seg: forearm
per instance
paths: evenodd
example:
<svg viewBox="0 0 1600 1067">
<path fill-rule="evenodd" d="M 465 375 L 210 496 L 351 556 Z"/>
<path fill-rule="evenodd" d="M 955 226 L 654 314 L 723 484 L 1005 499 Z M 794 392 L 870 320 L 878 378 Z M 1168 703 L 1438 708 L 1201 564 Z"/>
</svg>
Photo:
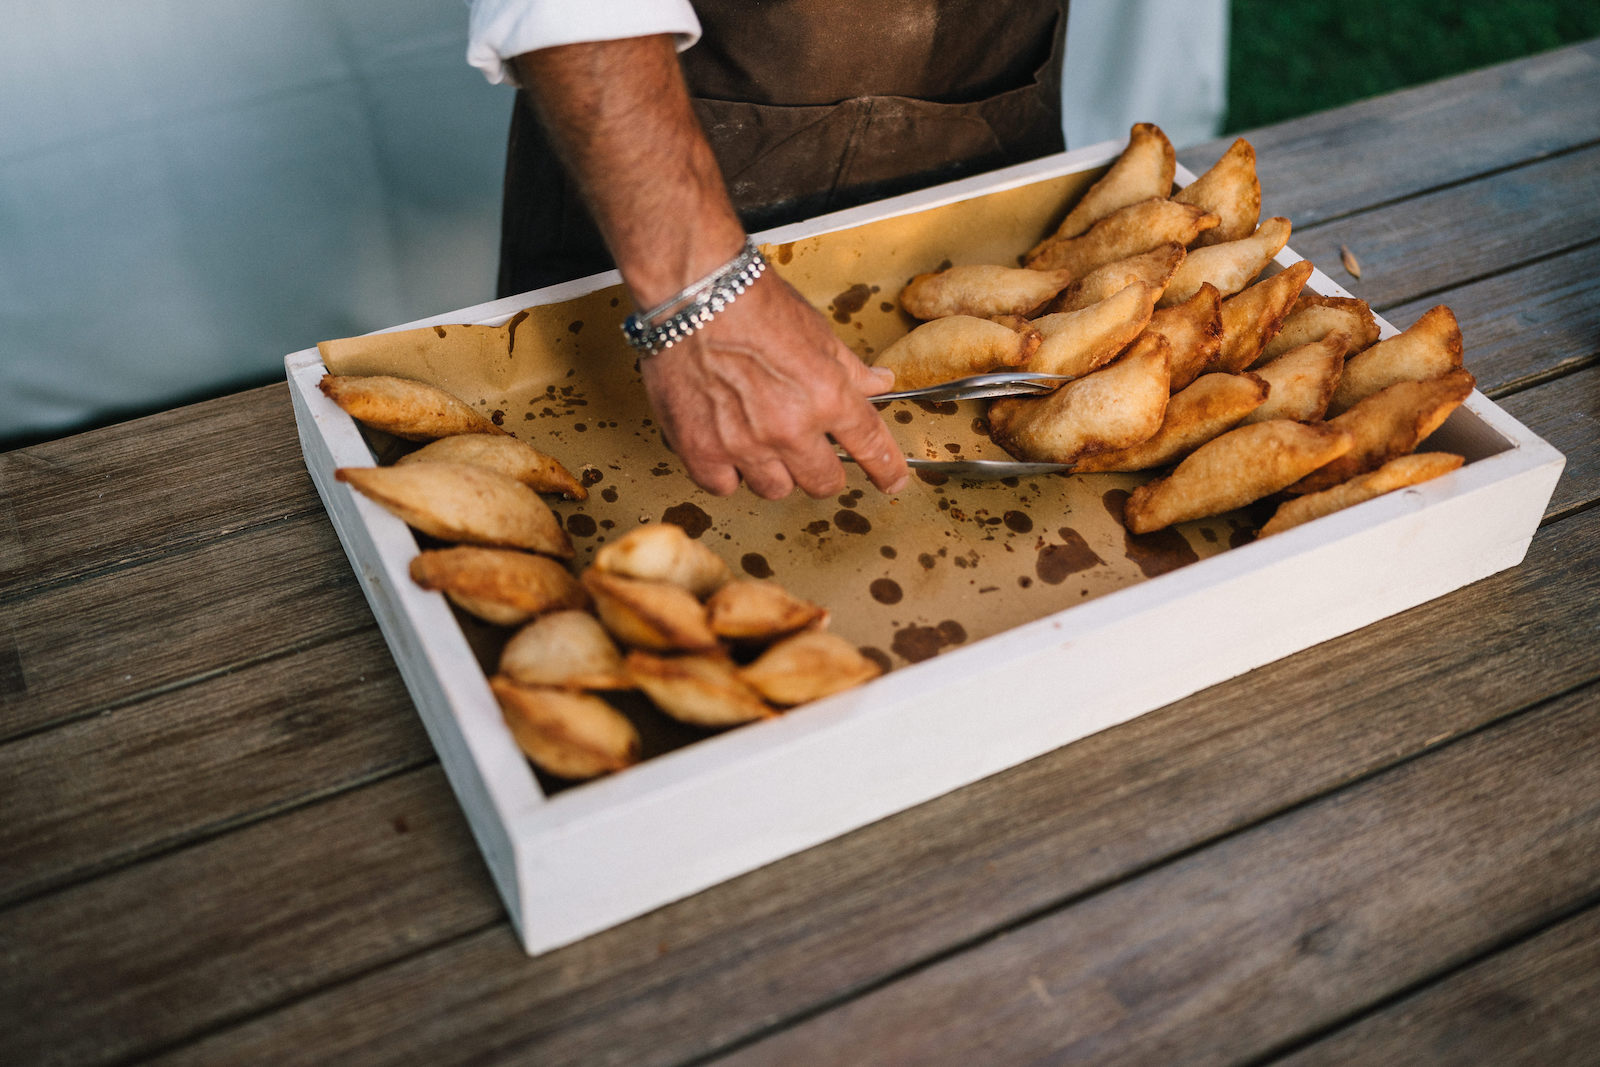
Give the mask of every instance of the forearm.
<svg viewBox="0 0 1600 1067">
<path fill-rule="evenodd" d="M 634 298 L 642 306 L 653 306 L 728 261 L 741 246 L 745 234 L 726 192 L 717 163 L 693 112 L 670 35 L 560 46 L 519 56 L 514 61 L 566 166 L 584 192 L 594 218 Z"/>
</svg>

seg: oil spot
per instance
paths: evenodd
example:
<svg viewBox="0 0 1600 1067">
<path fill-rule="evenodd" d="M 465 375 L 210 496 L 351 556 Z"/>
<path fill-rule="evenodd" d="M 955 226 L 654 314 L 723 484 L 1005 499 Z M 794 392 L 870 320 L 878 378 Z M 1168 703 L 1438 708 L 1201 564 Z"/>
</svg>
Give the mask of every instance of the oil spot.
<svg viewBox="0 0 1600 1067">
<path fill-rule="evenodd" d="M 609 486 L 602 490 L 601 496 L 607 503 L 615 503 L 618 498 L 618 493 L 615 487 Z"/>
<path fill-rule="evenodd" d="M 573 429 L 578 432 L 584 432 L 588 429 L 587 424 L 579 422 L 574 424 Z"/>
<path fill-rule="evenodd" d="M 446 331 L 443 326 L 435 325 L 434 330 L 437 336 L 442 339 L 446 337 Z"/>
<path fill-rule="evenodd" d="M 880 578 L 873 581 L 868 588 L 872 597 L 880 603 L 888 605 L 900 602 L 903 597 L 903 591 L 897 582 L 888 578 Z"/>
<path fill-rule="evenodd" d="M 937 471 L 919 468 L 915 471 L 919 479 L 928 485 L 936 487 L 945 485 L 949 479 L 947 474 Z"/>
<path fill-rule="evenodd" d="M 929 414 L 944 415 L 955 414 L 959 408 L 955 401 L 932 401 L 920 399 L 913 402 Z"/>
<path fill-rule="evenodd" d="M 868 519 L 856 511 L 841 509 L 835 513 L 833 520 L 838 529 L 843 532 L 853 534 L 865 534 L 871 530 L 871 525 Z"/>
<path fill-rule="evenodd" d="M 855 507 L 857 499 L 848 493 L 842 493 L 836 500 L 842 507 L 851 508 Z"/>
<path fill-rule="evenodd" d="M 990 437 L 991 429 L 988 419 L 982 416 L 973 417 L 971 424 L 971 431 L 976 435 L 986 438 Z"/>
<path fill-rule="evenodd" d="M 576 537 L 591 537 L 597 532 L 597 524 L 593 518 L 584 514 L 576 513 L 569 516 L 566 523 L 567 531 Z"/>
<path fill-rule="evenodd" d="M 894 413 L 894 417 L 897 422 L 903 424 L 908 424 L 913 420 L 913 416 L 911 412 L 904 409 L 899 409 Z"/>
<path fill-rule="evenodd" d="M 965 643 L 967 639 L 967 634 L 963 626 L 955 620 L 945 620 L 938 624 L 937 630 L 948 645 L 957 645 Z"/>
<path fill-rule="evenodd" d="M 1030 532 L 1033 528 L 1033 521 L 1026 513 L 1016 510 L 1008 510 L 1002 515 L 1002 520 L 1009 529 L 1019 534 Z"/>
<path fill-rule="evenodd" d="M 884 301 L 879 304 L 880 310 L 881 312 L 888 313 L 895 311 L 895 306 L 892 302 Z"/>
<path fill-rule="evenodd" d="M 1235 525 L 1230 533 L 1229 542 L 1229 548 L 1237 548 L 1253 542 L 1256 538 L 1257 531 L 1247 526 Z"/>
<path fill-rule="evenodd" d="M 583 487 L 587 488 L 597 484 L 604 479 L 604 474 L 600 469 L 593 467 L 583 467 L 580 473 L 580 482 Z"/>
<path fill-rule="evenodd" d="M 748 574 L 757 579 L 771 578 L 774 573 L 766 557 L 758 553 L 745 553 L 741 558 L 741 567 Z"/>
<path fill-rule="evenodd" d="M 650 471 L 651 475 L 658 477 L 670 475 L 673 472 L 671 467 L 666 461 L 660 461 Z"/>
<path fill-rule="evenodd" d="M 903 628 L 895 633 L 891 645 L 894 652 L 909 662 L 920 662 L 933 657 L 940 651 L 943 645 L 937 630 L 930 627 L 911 626 Z"/>
<path fill-rule="evenodd" d="M 1199 557 L 1193 548 L 1178 530 L 1171 527 L 1144 535 L 1125 534 L 1125 554 L 1128 559 L 1138 565 L 1146 577 L 1154 577 L 1197 561 Z"/>
<path fill-rule="evenodd" d="M 786 265 L 793 261 L 794 253 L 794 246 L 793 242 L 788 242 L 777 246 L 776 253 L 777 260 L 780 265 Z"/>
<path fill-rule="evenodd" d="M 576 320 L 568 324 L 567 328 L 569 332 L 575 335 L 581 332 L 584 325 L 583 320 Z"/>
<path fill-rule="evenodd" d="M 1102 503 L 1111 518 L 1120 525 L 1124 525 L 1124 507 L 1131 494 L 1127 490 L 1117 489 L 1111 489 L 1102 494 Z"/>
<path fill-rule="evenodd" d="M 501 409 L 495 409 L 491 414 L 491 420 L 495 426 L 502 426 L 504 422 L 506 413 Z"/>
<path fill-rule="evenodd" d="M 1018 581 L 1019 587 L 1025 589 L 1031 587 L 1033 579 L 1027 576 L 1019 576 Z"/>
<path fill-rule="evenodd" d="M 959 443 L 951 442 L 947 442 L 944 447 L 949 452 L 953 455 L 960 455 L 961 447 Z"/>
<path fill-rule="evenodd" d="M 871 289 L 863 283 L 857 283 L 835 297 L 831 305 L 835 322 L 848 323 L 853 315 L 862 310 L 871 295 Z"/>
<path fill-rule="evenodd" d="M 880 554 L 885 558 L 891 560 L 897 558 L 897 550 L 891 546 L 885 545 L 880 548 Z"/>
<path fill-rule="evenodd" d="M 890 657 L 880 649 L 870 646 L 864 646 L 858 649 L 861 654 L 879 667 L 880 671 L 886 673 L 892 670 L 893 665 Z"/>
<path fill-rule="evenodd" d="M 1215 530 L 1210 527 L 1203 527 L 1199 530 L 1202 536 L 1208 543 L 1214 544 L 1218 542 L 1218 535 Z"/>
<path fill-rule="evenodd" d="M 662 520 L 680 527 L 692 538 L 697 539 L 711 527 L 711 518 L 705 511 L 693 503 L 685 502 L 668 508 L 663 514 Z"/>
<path fill-rule="evenodd" d="M 1060 532 L 1065 543 L 1059 545 L 1046 543 L 1039 548 L 1035 563 L 1035 571 L 1040 580 L 1051 585 L 1059 585 L 1070 575 L 1105 562 L 1088 546 L 1084 538 L 1073 529 L 1063 527 Z"/>
<path fill-rule="evenodd" d="M 804 532 L 815 536 L 819 536 L 827 532 L 831 529 L 831 525 L 826 519 L 820 519 L 812 522 L 807 525 Z"/>
<path fill-rule="evenodd" d="M 936 565 L 936 560 L 934 556 L 928 553 L 920 553 L 917 560 L 924 570 L 930 570 Z"/>
</svg>

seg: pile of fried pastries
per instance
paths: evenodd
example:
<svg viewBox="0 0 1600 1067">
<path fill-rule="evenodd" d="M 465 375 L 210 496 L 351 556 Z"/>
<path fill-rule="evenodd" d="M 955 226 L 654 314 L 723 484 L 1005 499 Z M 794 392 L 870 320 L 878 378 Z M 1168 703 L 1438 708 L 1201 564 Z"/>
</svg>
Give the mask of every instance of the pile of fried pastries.
<svg viewBox="0 0 1600 1067">
<path fill-rule="evenodd" d="M 828 612 L 768 580 L 738 579 L 719 556 L 674 524 L 644 524 L 598 550 L 591 565 L 574 575 L 572 541 L 541 493 L 583 501 L 588 491 L 560 462 L 511 435 L 455 397 L 431 385 L 392 376 L 324 376 L 321 390 L 358 422 L 422 445 L 387 466 L 338 468 L 334 475 L 442 546 L 424 548 L 411 560 L 410 577 L 420 586 L 443 594 L 459 609 L 508 632 L 489 685 L 520 748 L 541 770 L 564 779 L 585 779 L 622 769 L 640 760 L 642 742 L 635 724 L 601 694 L 637 689 L 664 714 L 698 727 L 723 728 L 760 719 L 863 683 L 881 673 L 877 664 L 827 628 Z"/>
<path fill-rule="evenodd" d="M 1290 239 L 1288 218 L 1260 219 L 1261 192 L 1252 145 L 1241 138 L 1200 178 L 1174 193 L 1175 153 L 1159 127 L 1138 123 L 1121 155 L 1069 210 L 1055 232 L 1026 253 L 1020 266 L 965 264 L 913 278 L 899 295 L 902 308 L 922 322 L 881 352 L 874 363 L 896 371 L 896 388 L 909 389 L 1010 368 L 1072 377 L 1051 394 L 994 400 L 987 411 L 991 438 L 1018 460 L 1072 463 L 1074 472 L 1158 472 L 1125 503 L 1124 525 L 1138 535 L 1269 499 L 1281 501 L 1259 535 L 1267 536 L 1388 492 L 1445 474 L 1461 465 L 1462 456 L 1414 451 L 1474 389 L 1474 377 L 1462 367 L 1462 333 L 1449 307 L 1435 306 L 1403 332 L 1382 341 L 1372 309 L 1363 300 L 1319 295 L 1305 286 L 1314 269 L 1306 260 L 1265 274 Z"/>
</svg>

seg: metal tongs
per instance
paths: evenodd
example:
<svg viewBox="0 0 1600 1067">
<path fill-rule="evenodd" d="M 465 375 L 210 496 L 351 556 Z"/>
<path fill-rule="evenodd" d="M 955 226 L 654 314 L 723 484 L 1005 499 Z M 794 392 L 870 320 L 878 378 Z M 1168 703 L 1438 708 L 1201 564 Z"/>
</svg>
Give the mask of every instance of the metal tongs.
<svg viewBox="0 0 1600 1067">
<path fill-rule="evenodd" d="M 970 376 L 931 386 L 874 395 L 868 399 L 875 404 L 898 400 L 953 401 L 1013 396 L 1038 395 L 1051 392 L 1066 382 L 1074 380 L 1075 376 L 1021 371 L 1003 371 Z"/>
<path fill-rule="evenodd" d="M 971 376 L 932 386 L 875 395 L 868 399 L 874 404 L 903 399 L 936 402 L 1015 396 L 1031 396 L 1049 393 L 1076 376 L 1020 371 L 1002 371 Z M 1030 475 L 1067 472 L 1073 469 L 1073 464 L 1003 460 L 937 460 L 906 456 L 908 467 L 927 472 L 980 480 L 992 480 Z M 840 459 L 855 462 L 854 458 L 840 451 Z"/>
</svg>

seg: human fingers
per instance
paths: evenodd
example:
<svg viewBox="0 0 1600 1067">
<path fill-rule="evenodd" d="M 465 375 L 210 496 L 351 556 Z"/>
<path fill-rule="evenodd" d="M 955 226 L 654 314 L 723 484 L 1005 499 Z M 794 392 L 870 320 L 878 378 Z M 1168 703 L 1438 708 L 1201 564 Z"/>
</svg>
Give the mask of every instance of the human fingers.
<svg viewBox="0 0 1600 1067">
<path fill-rule="evenodd" d="M 854 458 L 876 487 L 886 493 L 896 493 L 903 489 L 909 480 L 909 472 L 903 452 L 876 411 L 870 404 L 862 403 L 848 418 L 833 429 L 832 435 L 839 445 Z"/>
</svg>

